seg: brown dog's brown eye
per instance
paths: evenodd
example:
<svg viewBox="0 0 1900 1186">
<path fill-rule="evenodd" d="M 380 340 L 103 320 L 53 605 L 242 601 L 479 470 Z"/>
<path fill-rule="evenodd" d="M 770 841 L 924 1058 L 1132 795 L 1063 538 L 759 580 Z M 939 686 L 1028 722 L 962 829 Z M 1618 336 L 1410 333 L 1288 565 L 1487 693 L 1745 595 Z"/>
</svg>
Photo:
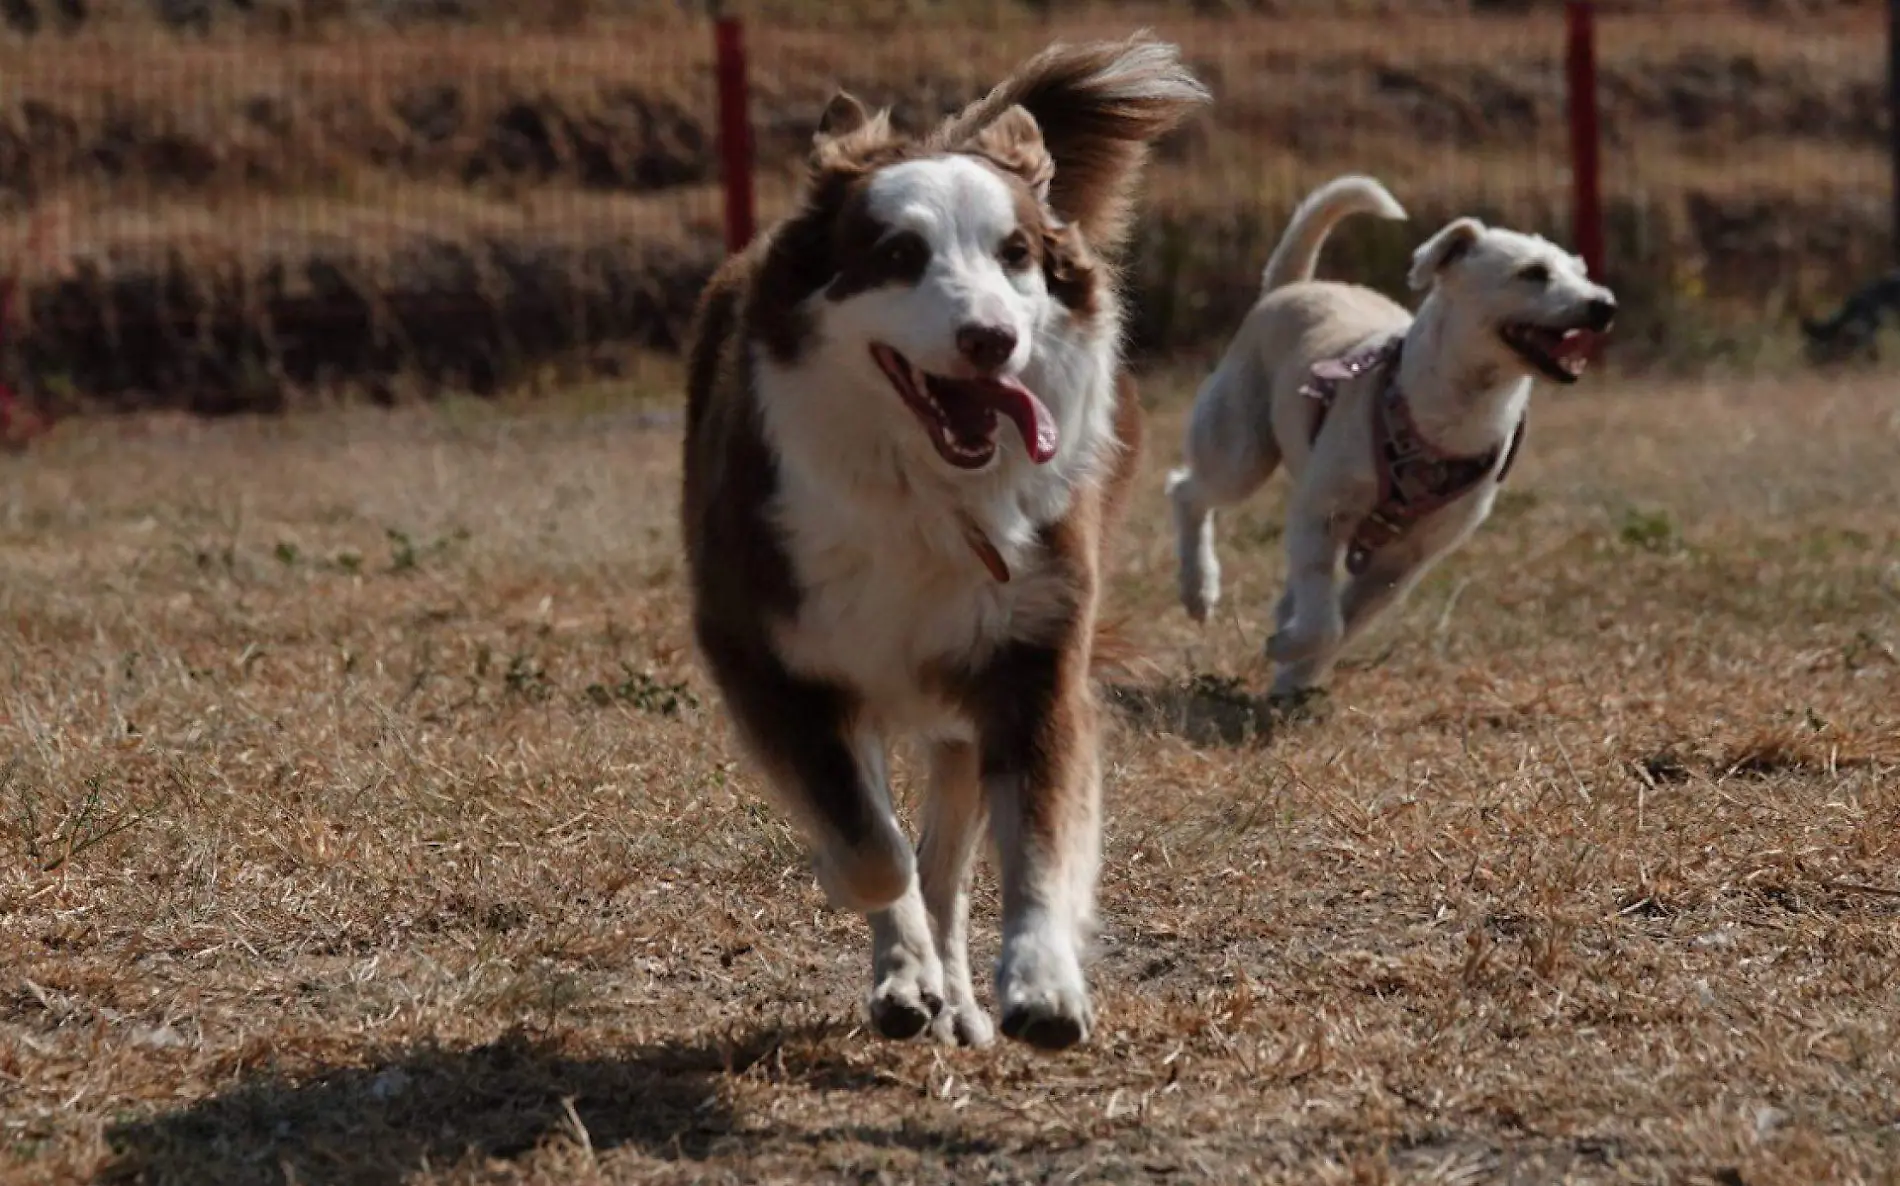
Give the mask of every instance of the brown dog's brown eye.
<svg viewBox="0 0 1900 1186">
<path fill-rule="evenodd" d="M 1518 273 L 1519 279 L 1532 284 L 1547 284 L 1550 280 L 1551 276 L 1548 266 L 1541 264 L 1533 264 L 1521 269 Z"/>
<path fill-rule="evenodd" d="M 900 233 L 887 240 L 880 248 L 879 253 L 885 269 L 892 274 L 916 277 L 924 271 L 929 261 L 929 249 L 919 236 L 908 233 Z"/>
<path fill-rule="evenodd" d="M 1005 240 L 999 250 L 998 257 L 1005 266 L 1014 269 L 1021 269 L 1031 262 L 1032 251 L 1027 236 L 1018 231 Z"/>
</svg>

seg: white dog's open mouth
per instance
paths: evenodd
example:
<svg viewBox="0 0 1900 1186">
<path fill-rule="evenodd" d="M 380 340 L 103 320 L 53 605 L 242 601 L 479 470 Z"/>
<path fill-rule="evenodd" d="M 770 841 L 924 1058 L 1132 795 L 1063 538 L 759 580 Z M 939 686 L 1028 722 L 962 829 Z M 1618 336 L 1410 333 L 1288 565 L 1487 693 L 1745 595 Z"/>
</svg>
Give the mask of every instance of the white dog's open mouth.
<svg viewBox="0 0 1900 1186">
<path fill-rule="evenodd" d="M 1042 465 L 1055 457 L 1058 435 L 1053 416 L 1042 402 L 1017 379 L 1004 377 L 963 379 L 926 373 L 888 345 L 872 344 L 871 354 L 914 415 L 922 422 L 933 445 L 946 462 L 960 469 L 978 469 L 994 458 L 999 414 L 1014 423 L 1031 461 Z"/>
<path fill-rule="evenodd" d="M 1503 327 L 1500 333 L 1503 341 L 1525 361 L 1551 379 L 1565 383 L 1575 383 L 1584 372 L 1603 335 L 1586 328 L 1556 328 L 1524 323 L 1513 323 Z"/>
</svg>

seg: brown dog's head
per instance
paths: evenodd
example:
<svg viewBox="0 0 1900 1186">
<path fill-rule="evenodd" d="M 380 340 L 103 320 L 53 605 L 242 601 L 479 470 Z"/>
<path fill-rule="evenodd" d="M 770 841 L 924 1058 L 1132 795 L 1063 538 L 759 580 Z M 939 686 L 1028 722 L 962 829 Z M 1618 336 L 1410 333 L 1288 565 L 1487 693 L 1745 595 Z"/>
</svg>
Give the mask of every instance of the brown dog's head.
<svg viewBox="0 0 1900 1186">
<path fill-rule="evenodd" d="M 814 138 L 804 207 L 776 232 L 753 301 L 753 325 L 774 362 L 796 367 L 820 353 L 827 366 L 865 375 L 875 389 L 897 396 L 876 406 L 832 409 L 856 431 L 901 431 L 931 446 L 939 461 L 957 470 L 984 470 L 1011 447 L 995 431 L 1003 419 L 1015 425 L 1023 459 L 1040 466 L 1055 457 L 1071 410 L 1047 372 L 1065 348 L 1119 328 L 1101 259 L 1122 246 L 1133 192 L 1148 143 L 1177 124 L 1206 94 L 1170 46 L 1138 38 L 1128 42 L 1050 47 L 1000 86 L 920 139 L 893 131 L 887 112 L 870 112 L 847 93 L 833 97 Z"/>
</svg>

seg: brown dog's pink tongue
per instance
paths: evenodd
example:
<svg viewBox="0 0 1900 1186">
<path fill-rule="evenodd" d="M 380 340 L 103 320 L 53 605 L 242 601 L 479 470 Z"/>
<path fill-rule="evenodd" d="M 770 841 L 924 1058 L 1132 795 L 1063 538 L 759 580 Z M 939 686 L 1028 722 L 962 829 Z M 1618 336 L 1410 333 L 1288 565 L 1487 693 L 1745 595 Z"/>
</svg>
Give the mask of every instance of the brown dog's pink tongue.
<svg viewBox="0 0 1900 1186">
<path fill-rule="evenodd" d="M 1059 434 L 1053 416 L 1043 403 L 1025 386 L 1011 378 L 983 384 L 993 407 L 1014 424 L 1032 461 L 1038 465 L 1047 463 L 1056 456 Z"/>
</svg>

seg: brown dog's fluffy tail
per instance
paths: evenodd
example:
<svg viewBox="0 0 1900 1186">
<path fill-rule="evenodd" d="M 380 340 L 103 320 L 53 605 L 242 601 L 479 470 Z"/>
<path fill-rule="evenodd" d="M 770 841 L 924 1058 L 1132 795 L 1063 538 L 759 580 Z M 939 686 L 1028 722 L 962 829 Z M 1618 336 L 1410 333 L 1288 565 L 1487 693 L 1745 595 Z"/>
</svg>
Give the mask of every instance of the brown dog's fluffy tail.
<svg viewBox="0 0 1900 1186">
<path fill-rule="evenodd" d="M 1097 619 L 1090 653 L 1090 675 L 1097 679 L 1117 679 L 1128 682 L 1140 682 L 1153 674 L 1153 661 L 1147 658 L 1144 651 L 1129 635 L 1126 616 L 1114 619 Z"/>
<path fill-rule="evenodd" d="M 1182 64 L 1176 45 L 1154 41 L 1143 32 L 1123 42 L 1055 43 L 1035 56 L 989 94 L 943 124 L 930 139 L 933 147 L 953 150 L 971 142 L 983 129 L 1014 108 L 1023 108 L 1034 118 L 1055 168 L 1046 199 L 1051 210 L 1076 227 L 1097 251 L 1113 251 L 1126 237 L 1135 183 L 1151 142 L 1170 131 L 1210 97 L 1206 87 Z"/>
</svg>

